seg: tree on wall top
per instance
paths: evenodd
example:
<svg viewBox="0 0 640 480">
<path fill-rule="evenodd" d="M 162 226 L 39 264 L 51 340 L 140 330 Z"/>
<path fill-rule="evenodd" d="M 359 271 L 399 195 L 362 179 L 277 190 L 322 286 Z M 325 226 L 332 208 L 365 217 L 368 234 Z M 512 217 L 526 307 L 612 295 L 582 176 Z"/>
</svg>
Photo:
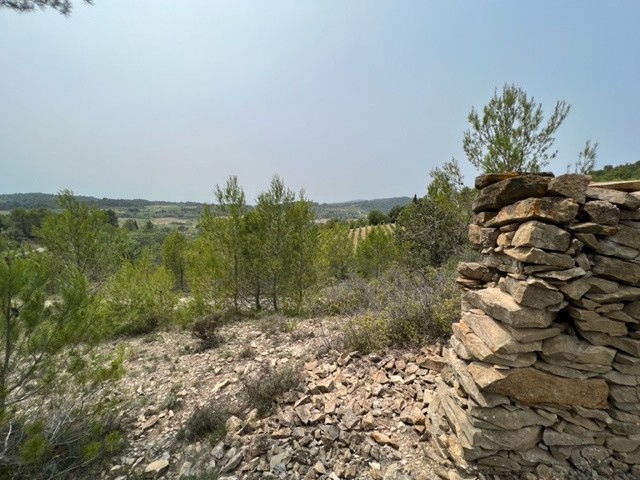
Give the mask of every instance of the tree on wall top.
<svg viewBox="0 0 640 480">
<path fill-rule="evenodd" d="M 569 113 L 570 105 L 564 101 L 558 101 L 550 118 L 545 122 L 542 107 L 522 89 L 513 85 L 504 84 L 501 96 L 495 89 L 493 96 L 484 108 L 481 116 L 473 107 L 467 118 L 472 127 L 464 133 L 463 148 L 470 162 L 483 173 L 495 173 L 507 171 L 517 171 L 538 172 L 557 156 L 557 151 L 549 151 L 555 140 L 554 134 Z"/>
<path fill-rule="evenodd" d="M 72 2 L 69 0 L 0 0 L 0 8 L 8 8 L 20 12 L 27 12 L 32 11 L 38 8 L 42 9 L 49 8 L 56 10 L 65 15 L 69 15 L 72 8 Z M 83 0 L 88 4 L 93 4 L 93 0 Z"/>
</svg>

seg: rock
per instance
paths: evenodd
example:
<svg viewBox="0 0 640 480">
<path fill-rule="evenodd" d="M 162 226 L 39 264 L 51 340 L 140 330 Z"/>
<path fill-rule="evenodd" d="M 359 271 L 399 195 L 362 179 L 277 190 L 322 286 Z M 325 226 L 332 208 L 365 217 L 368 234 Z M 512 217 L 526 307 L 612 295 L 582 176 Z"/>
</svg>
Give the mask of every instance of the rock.
<svg viewBox="0 0 640 480">
<path fill-rule="evenodd" d="M 531 197 L 544 197 L 547 193 L 549 180 L 551 178 L 537 175 L 522 175 L 514 177 L 507 178 L 491 184 L 482 189 L 476 198 L 473 204 L 472 209 L 474 213 L 486 210 L 497 210 L 521 200 Z"/>
<path fill-rule="evenodd" d="M 241 450 L 229 458 L 225 464 L 221 467 L 220 472 L 222 473 L 226 473 L 230 472 L 234 470 L 239 466 L 242 461 L 244 457 L 244 452 Z"/>
<path fill-rule="evenodd" d="M 377 443 L 381 445 L 388 445 L 395 449 L 399 448 L 398 443 L 390 437 L 384 434 L 377 431 L 373 431 L 369 436 Z"/>
<path fill-rule="evenodd" d="M 521 262 L 526 263 L 540 264 L 547 266 L 563 268 L 571 268 L 575 266 L 575 260 L 569 255 L 564 254 L 547 252 L 538 248 L 530 247 L 514 247 L 510 248 L 505 248 L 503 253 Z"/>
<path fill-rule="evenodd" d="M 227 432 L 231 434 L 237 433 L 241 428 L 242 428 L 243 424 L 242 420 L 237 417 L 232 415 L 227 420 L 225 424 Z"/>
<path fill-rule="evenodd" d="M 460 262 L 457 267 L 457 271 L 463 276 L 471 279 L 483 281 L 487 282 L 490 281 L 495 271 L 484 265 L 480 263 L 474 262 Z"/>
<path fill-rule="evenodd" d="M 558 195 L 570 198 L 579 203 L 584 203 L 586 199 L 586 191 L 591 179 L 588 175 L 566 174 L 551 179 L 548 185 L 548 193 L 551 195 Z"/>
<path fill-rule="evenodd" d="M 593 270 L 594 274 L 607 278 L 631 284 L 638 284 L 640 281 L 640 264 L 630 262 L 600 255 L 593 255 Z"/>
<path fill-rule="evenodd" d="M 535 247 L 540 249 L 564 252 L 569 248 L 571 238 L 569 233 L 562 229 L 556 226 L 536 221 L 530 221 L 522 224 L 515 233 L 510 243 L 515 247 Z"/>
<path fill-rule="evenodd" d="M 623 311 L 625 313 L 633 318 L 637 320 L 640 320 L 640 301 L 634 301 L 624 306 Z"/>
<path fill-rule="evenodd" d="M 613 320 L 603 316 L 593 311 L 568 306 L 566 310 L 575 321 L 576 324 L 581 331 L 592 331 L 605 333 L 614 336 L 623 336 L 627 335 L 628 331 L 625 323 Z"/>
<path fill-rule="evenodd" d="M 601 240 L 598 244 L 598 248 L 594 250 L 599 254 L 610 256 L 617 257 L 625 259 L 634 259 L 640 255 L 640 251 L 614 242 L 610 239 L 613 237 L 609 237 L 609 238 Z"/>
<path fill-rule="evenodd" d="M 560 197 L 544 197 L 542 198 L 529 198 L 507 206 L 501 209 L 497 215 L 485 224 L 488 227 L 499 227 L 510 223 L 537 220 L 560 225 L 568 223 L 574 219 L 578 211 L 578 205 L 574 200 Z"/>
<path fill-rule="evenodd" d="M 565 282 L 572 279 L 581 277 L 585 276 L 587 272 L 583 268 L 579 267 L 569 269 L 565 270 L 555 270 L 544 272 L 536 272 L 534 277 L 551 280 L 555 280 Z"/>
<path fill-rule="evenodd" d="M 624 302 L 632 302 L 640 299 L 640 288 L 632 286 L 621 285 L 614 293 L 602 294 L 588 293 L 585 297 L 601 304 Z"/>
<path fill-rule="evenodd" d="M 564 295 L 567 298 L 574 301 L 578 300 L 589 291 L 590 291 L 591 287 L 590 283 L 584 278 L 579 279 L 575 280 L 559 285 L 559 289 Z"/>
<path fill-rule="evenodd" d="M 597 200 L 588 202 L 583 206 L 583 209 L 590 222 L 602 225 L 618 225 L 620 218 L 620 212 L 618 208 L 610 202 Z"/>
<path fill-rule="evenodd" d="M 462 314 L 462 319 L 493 353 L 503 353 L 508 354 L 532 352 L 541 350 L 542 344 L 540 341 L 534 341 L 527 343 L 521 343 L 514 339 L 510 331 L 504 326 L 480 311 L 469 311 Z"/>
<path fill-rule="evenodd" d="M 628 193 L 606 188 L 590 186 L 588 187 L 586 192 L 587 198 L 606 201 L 628 210 L 636 210 L 640 208 L 640 199 L 639 199 Z"/>
<path fill-rule="evenodd" d="M 158 475 L 164 471 L 169 465 L 169 460 L 162 458 L 152 462 L 148 464 L 144 471 L 146 475 Z"/>
<path fill-rule="evenodd" d="M 326 475 L 327 473 L 327 471 L 323 463 L 317 461 L 313 467 L 313 470 L 318 474 L 322 475 Z"/>
<path fill-rule="evenodd" d="M 622 225 L 620 225 L 617 233 L 609 237 L 609 241 L 610 240 L 618 244 L 633 248 L 637 250 L 640 249 L 640 233 L 637 229 Z"/>
<path fill-rule="evenodd" d="M 495 246 L 497 238 L 500 234 L 499 230 L 494 228 L 490 228 L 482 227 L 477 225 L 471 224 L 468 229 L 468 238 L 471 243 L 477 245 L 479 249 L 492 247 Z"/>
<path fill-rule="evenodd" d="M 543 442 L 548 446 L 576 446 L 593 444 L 595 441 L 593 437 L 589 438 L 583 438 L 567 433 L 561 433 L 549 428 L 546 428 L 543 433 Z"/>
<path fill-rule="evenodd" d="M 601 346 L 596 346 L 572 336 L 562 334 L 543 341 L 542 353 L 547 357 L 562 359 L 577 363 L 588 364 L 611 365 L 617 352 L 613 349 Z"/>
<path fill-rule="evenodd" d="M 586 279 L 587 283 L 591 286 L 589 292 L 596 293 L 603 293 L 610 294 L 616 292 L 620 287 L 619 283 L 595 276 L 593 276 Z"/>
<path fill-rule="evenodd" d="M 556 420 L 552 418 L 543 417 L 527 407 L 527 409 L 522 408 L 517 410 L 507 409 L 503 407 L 497 407 L 495 408 L 476 408 L 470 409 L 470 420 L 473 424 L 474 419 L 478 419 L 491 424 L 499 428 L 509 430 L 515 430 L 530 426 L 552 426 Z"/>
<path fill-rule="evenodd" d="M 425 416 L 417 405 L 410 405 L 403 410 L 400 415 L 400 420 L 405 423 L 411 425 L 417 425 L 424 424 Z"/>
<path fill-rule="evenodd" d="M 561 327 L 553 326 L 543 329 L 539 328 L 523 328 L 525 329 L 514 328 L 508 325 L 504 325 L 507 329 L 516 340 L 523 343 L 535 342 L 540 340 L 544 340 L 558 335 L 562 332 Z"/>
<path fill-rule="evenodd" d="M 552 375 L 530 368 L 518 368 L 498 371 L 490 366 L 473 361 L 468 367 L 469 372 L 480 387 L 484 390 L 513 398 L 525 404 L 547 403 L 563 405 L 578 405 L 588 408 L 605 408 L 607 404 L 608 388 L 606 381 L 600 379 L 586 380 L 579 380 L 563 378 Z"/>
<path fill-rule="evenodd" d="M 473 306 L 482 310 L 490 316 L 498 320 L 502 321 L 515 328 L 544 328 L 549 326 L 556 316 L 555 312 L 521 306 L 508 294 L 497 288 L 489 288 L 475 291 L 470 290 L 463 293 L 463 299 Z"/>
<path fill-rule="evenodd" d="M 463 344 L 467 352 L 475 359 L 485 362 L 508 366 L 518 367 L 531 366 L 536 361 L 536 357 L 534 353 L 509 354 L 499 354 L 492 351 L 470 328 L 464 321 L 452 324 L 452 329 L 454 334 Z"/>
<path fill-rule="evenodd" d="M 563 301 L 564 297 L 562 293 L 544 288 L 539 288 L 535 285 L 523 281 L 519 281 L 509 276 L 503 278 L 505 289 L 513 298 L 519 304 L 530 307 L 540 309 L 544 309 L 553 305 L 558 305 Z"/>
</svg>

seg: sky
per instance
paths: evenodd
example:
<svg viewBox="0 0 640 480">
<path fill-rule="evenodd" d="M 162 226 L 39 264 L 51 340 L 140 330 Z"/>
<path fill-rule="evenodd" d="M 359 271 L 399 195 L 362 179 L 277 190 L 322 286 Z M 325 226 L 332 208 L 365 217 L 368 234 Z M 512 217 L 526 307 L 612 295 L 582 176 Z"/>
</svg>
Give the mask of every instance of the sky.
<svg viewBox="0 0 640 480">
<path fill-rule="evenodd" d="M 599 143 L 597 167 L 640 161 L 640 3 L 635 0 L 602 1 L 394 0 L 97 0 L 93 7 L 77 1 L 69 18 L 51 10 L 22 14 L 0 7 L 0 193 L 36 192 L 55 193 L 67 187 L 79 195 L 157 200 L 214 202 L 214 188 L 236 174 L 251 204 L 276 173 L 291 190 L 305 189 L 306 196 L 319 203 L 425 194 L 431 170 L 454 157 L 460 164 L 469 186 L 477 173 L 464 156 L 462 140 L 471 108 L 481 109 L 506 82 L 525 89 L 550 115 L 557 100 L 567 100 L 573 107 L 556 136 L 557 159 L 546 169 L 562 175 L 589 138 Z"/>
</svg>

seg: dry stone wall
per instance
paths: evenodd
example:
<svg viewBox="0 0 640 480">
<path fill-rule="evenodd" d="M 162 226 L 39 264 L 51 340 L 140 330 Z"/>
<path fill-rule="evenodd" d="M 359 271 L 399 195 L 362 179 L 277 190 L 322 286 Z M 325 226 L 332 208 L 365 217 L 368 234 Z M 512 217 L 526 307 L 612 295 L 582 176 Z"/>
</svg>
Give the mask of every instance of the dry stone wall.
<svg viewBox="0 0 640 480">
<path fill-rule="evenodd" d="M 454 326 L 449 349 L 444 349 L 448 365 L 437 385 L 436 394 L 429 408 L 428 426 L 438 446 L 457 465 L 482 472 L 534 478 L 557 477 L 596 471 L 605 476 L 618 474 L 640 479 L 640 182 L 591 184 L 588 175 L 510 174 L 480 176 L 475 183 L 480 191 L 474 205 L 474 220 L 469 229 L 469 238 L 482 254 L 481 262 L 459 264 L 459 283 L 464 287 L 462 317 Z"/>
</svg>

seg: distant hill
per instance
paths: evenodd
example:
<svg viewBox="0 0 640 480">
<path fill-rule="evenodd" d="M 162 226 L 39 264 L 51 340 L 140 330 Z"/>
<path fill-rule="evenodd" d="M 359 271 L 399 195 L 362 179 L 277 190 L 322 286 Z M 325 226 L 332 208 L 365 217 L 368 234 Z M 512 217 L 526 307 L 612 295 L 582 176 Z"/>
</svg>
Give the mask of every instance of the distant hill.
<svg viewBox="0 0 640 480">
<path fill-rule="evenodd" d="M 369 200 L 358 200 L 336 203 L 329 203 L 315 204 L 316 211 L 318 218 L 353 219 L 363 218 L 367 216 L 370 211 L 379 210 L 385 213 L 389 213 L 390 209 L 396 205 L 403 206 L 408 204 L 412 201 L 412 197 L 394 197 L 390 198 Z"/>
<path fill-rule="evenodd" d="M 79 201 L 104 209 L 112 209 L 121 217 L 141 218 L 145 219 L 166 217 L 189 218 L 196 218 L 200 213 L 204 204 L 197 202 L 181 202 L 153 201 L 141 199 L 121 199 L 97 198 L 89 196 L 76 196 Z M 395 197 L 382 199 L 366 200 L 358 200 L 347 202 L 314 204 L 318 218 L 323 219 L 356 219 L 366 217 L 371 210 L 380 210 L 386 213 L 395 205 L 405 205 L 411 202 L 411 197 Z M 17 193 L 15 194 L 0 194 L 0 211 L 7 211 L 19 208 L 29 209 L 38 208 L 56 209 L 57 195 L 40 193 Z"/>
<path fill-rule="evenodd" d="M 594 181 L 601 182 L 619 180 L 640 180 L 640 161 L 616 166 L 606 165 L 600 170 L 595 170 L 590 173 Z"/>
</svg>

